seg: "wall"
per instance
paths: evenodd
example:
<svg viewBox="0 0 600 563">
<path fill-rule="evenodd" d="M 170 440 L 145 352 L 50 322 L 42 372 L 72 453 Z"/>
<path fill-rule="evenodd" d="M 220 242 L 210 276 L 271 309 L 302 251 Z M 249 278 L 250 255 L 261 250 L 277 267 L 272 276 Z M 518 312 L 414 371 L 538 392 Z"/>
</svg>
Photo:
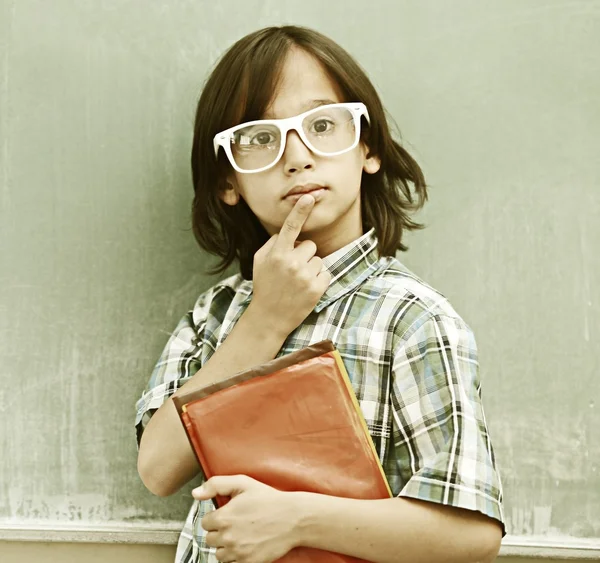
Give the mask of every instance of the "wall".
<svg viewBox="0 0 600 563">
<path fill-rule="evenodd" d="M 219 54 L 243 34 L 269 24 L 300 23 L 326 32 L 356 56 L 376 84 L 407 145 L 422 165 L 431 186 L 430 202 L 421 216 L 429 228 L 410 237 L 405 263 L 446 294 L 476 332 L 481 354 L 484 402 L 505 485 L 509 546 L 565 546 L 600 555 L 600 391 L 597 383 L 600 298 L 600 172 L 598 166 L 600 127 L 598 55 L 600 47 L 600 1 L 453 1 L 304 2 L 254 1 L 187 2 L 2 0 L 0 4 L 0 354 L 1 361 L 0 412 L 0 538 L 65 538 L 58 530 L 110 526 L 163 530 L 175 530 L 188 510 L 190 486 L 170 499 L 152 498 L 136 475 L 132 409 L 171 330 L 199 293 L 216 281 L 203 273 L 210 259 L 197 250 L 190 231 L 189 208 L 192 194 L 188 164 L 194 108 L 204 78 Z"/>
</svg>

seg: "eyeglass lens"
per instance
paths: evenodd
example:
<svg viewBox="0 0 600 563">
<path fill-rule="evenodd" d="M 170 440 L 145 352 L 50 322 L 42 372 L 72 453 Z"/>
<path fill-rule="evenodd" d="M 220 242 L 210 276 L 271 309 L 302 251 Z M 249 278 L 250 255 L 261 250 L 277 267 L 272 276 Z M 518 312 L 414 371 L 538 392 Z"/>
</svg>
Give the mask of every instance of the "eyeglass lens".
<svg viewBox="0 0 600 563">
<path fill-rule="evenodd" d="M 356 132 L 353 114 L 349 109 L 337 107 L 326 107 L 305 117 L 302 122 L 302 128 L 308 142 L 308 148 L 328 154 L 332 154 L 350 148 L 355 142 Z M 256 170 L 271 165 L 277 158 L 281 147 L 282 137 L 281 131 L 277 125 L 259 123 L 235 130 L 231 143 L 232 154 L 236 164 L 241 170 Z"/>
</svg>

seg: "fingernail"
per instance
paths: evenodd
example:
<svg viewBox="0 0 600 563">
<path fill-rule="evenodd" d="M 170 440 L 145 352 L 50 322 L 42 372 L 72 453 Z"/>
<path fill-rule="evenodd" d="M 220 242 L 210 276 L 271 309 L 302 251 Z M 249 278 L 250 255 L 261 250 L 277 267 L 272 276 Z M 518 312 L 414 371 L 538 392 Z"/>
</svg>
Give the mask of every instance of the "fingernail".
<svg viewBox="0 0 600 563">
<path fill-rule="evenodd" d="M 302 206 L 306 206 L 315 201 L 313 196 L 309 194 L 303 194 L 301 198 L 299 200 L 302 205 Z"/>
<path fill-rule="evenodd" d="M 204 493 L 204 487 L 202 486 L 196 487 L 198 488 L 193 489 L 192 493 L 194 494 L 201 495 Z"/>
</svg>

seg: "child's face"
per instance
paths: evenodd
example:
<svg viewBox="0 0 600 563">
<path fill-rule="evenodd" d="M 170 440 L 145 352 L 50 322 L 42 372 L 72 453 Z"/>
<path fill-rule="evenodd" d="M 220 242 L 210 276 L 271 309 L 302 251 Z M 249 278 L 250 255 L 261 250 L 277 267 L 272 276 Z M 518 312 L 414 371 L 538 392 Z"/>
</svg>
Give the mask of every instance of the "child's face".
<svg viewBox="0 0 600 563">
<path fill-rule="evenodd" d="M 314 184 L 327 188 L 315 195 L 316 203 L 302 230 L 300 239 L 311 239 L 317 244 L 319 256 L 327 255 L 362 235 L 360 192 L 362 172 L 373 173 L 378 172 L 380 164 L 378 158 L 367 158 L 367 148 L 361 143 L 352 151 L 333 157 L 323 157 L 312 153 L 301 140 L 296 131 L 289 131 L 284 153 L 278 163 L 270 169 L 255 174 L 244 174 L 233 171 L 228 179 L 231 187 L 221 194 L 222 201 L 234 206 L 242 196 L 270 236 L 278 232 L 298 197 L 285 197 L 293 187 Z M 331 103 L 343 102 L 337 86 L 329 77 L 318 61 L 303 51 L 295 48 L 290 51 L 283 69 L 280 86 L 263 119 L 284 118 L 294 116 L 312 108 L 317 100 L 327 100 Z"/>
</svg>

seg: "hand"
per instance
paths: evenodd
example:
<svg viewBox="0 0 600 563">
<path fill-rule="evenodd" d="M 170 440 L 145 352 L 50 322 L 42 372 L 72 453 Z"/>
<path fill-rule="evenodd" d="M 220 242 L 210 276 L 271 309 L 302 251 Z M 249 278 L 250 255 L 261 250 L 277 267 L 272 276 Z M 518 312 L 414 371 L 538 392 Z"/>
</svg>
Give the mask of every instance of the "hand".
<svg viewBox="0 0 600 563">
<path fill-rule="evenodd" d="M 207 531 L 206 542 L 208 546 L 217 548 L 216 555 L 217 559 L 222 562 L 251 563 L 270 563 L 282 557 L 296 545 L 294 530 L 295 515 L 299 512 L 291 505 L 294 493 L 282 492 L 244 475 L 218 476 L 209 479 L 200 487 L 193 490 L 192 495 L 199 500 L 206 500 L 218 495 L 231 497 L 230 501 L 224 506 L 205 515 L 201 521 L 202 527 Z"/>
<path fill-rule="evenodd" d="M 284 222 L 280 232 L 274 235 L 254 254 L 253 281 L 253 296 L 250 308 L 256 312 L 261 321 L 281 330 L 285 337 L 301 324 L 314 308 L 329 285 L 332 277 L 327 270 L 323 270 L 322 260 L 316 256 L 317 245 L 308 239 L 298 243 L 297 239 L 306 220 L 313 208 L 315 201 L 313 196 L 305 194 L 296 203 Z"/>
</svg>

